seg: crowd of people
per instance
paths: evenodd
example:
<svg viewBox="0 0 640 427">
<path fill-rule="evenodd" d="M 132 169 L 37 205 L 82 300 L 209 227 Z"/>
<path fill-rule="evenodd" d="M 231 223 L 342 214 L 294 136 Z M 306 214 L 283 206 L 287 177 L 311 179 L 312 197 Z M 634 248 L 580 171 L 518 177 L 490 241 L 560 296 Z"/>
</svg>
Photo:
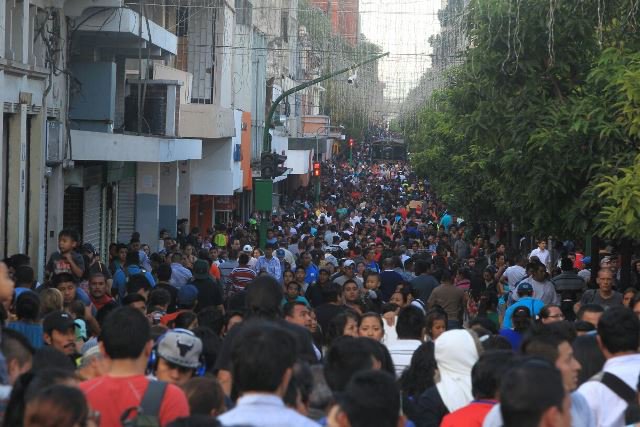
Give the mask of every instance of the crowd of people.
<svg viewBox="0 0 640 427">
<path fill-rule="evenodd" d="M 245 224 L 222 224 L 205 231 L 182 222 L 175 237 L 163 230 L 158 242 L 142 242 L 136 232 L 127 243 L 112 244 L 104 258 L 72 229 L 59 232 L 58 249 L 49 259 L 43 284 L 38 282 L 28 256 L 17 254 L 0 263 L 0 314 L 3 324 L 0 345 L 0 408 L 4 426 L 228 426 L 429 427 L 498 426 L 615 427 L 639 422 L 640 328 L 639 263 L 633 263 L 632 282 L 622 283 L 616 253 L 604 248 L 600 259 L 589 260 L 574 242 L 566 242 L 552 255 L 543 238 L 531 252 L 502 242 L 507 236 L 469 225 L 446 210 L 426 181 L 401 162 L 369 163 L 356 155 L 354 165 L 339 161 L 322 163 L 320 204 L 303 188 L 293 194 L 272 221 L 264 243 L 258 241 L 256 217 Z"/>
</svg>

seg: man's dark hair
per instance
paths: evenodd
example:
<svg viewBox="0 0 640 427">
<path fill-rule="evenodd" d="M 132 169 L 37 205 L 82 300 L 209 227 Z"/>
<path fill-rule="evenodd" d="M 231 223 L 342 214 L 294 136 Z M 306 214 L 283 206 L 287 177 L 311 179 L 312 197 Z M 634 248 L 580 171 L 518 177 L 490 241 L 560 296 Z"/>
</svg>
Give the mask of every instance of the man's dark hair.
<svg viewBox="0 0 640 427">
<path fill-rule="evenodd" d="M 233 385 L 235 391 L 240 394 L 247 392 L 275 392 L 282 382 L 283 376 L 287 369 L 292 368 L 296 359 L 296 340 L 290 332 L 269 321 L 259 321 L 250 325 L 246 325 L 233 341 L 231 353 Z"/>
<path fill-rule="evenodd" d="M 134 294 L 141 290 L 147 291 L 151 290 L 151 285 L 148 280 L 144 274 L 136 274 L 129 277 L 126 283 L 125 288 L 127 294 Z"/>
<path fill-rule="evenodd" d="M 514 353 L 510 350 L 495 350 L 483 353 L 473 367 L 471 372 L 472 388 L 472 392 L 474 399 L 496 399 L 505 368 L 514 359 Z"/>
<path fill-rule="evenodd" d="M 244 265 L 248 264 L 249 260 L 249 255 L 243 252 L 242 254 L 241 252 L 238 258 L 238 262 L 240 265 Z"/>
<path fill-rule="evenodd" d="M 37 321 L 40 313 L 40 299 L 37 293 L 29 291 L 24 292 L 18 297 L 15 305 L 16 309 L 16 314 L 19 320 Z"/>
<path fill-rule="evenodd" d="M 256 278 L 246 286 L 245 301 L 246 313 L 247 317 L 255 316 L 267 318 L 276 318 L 281 317 L 281 304 L 283 297 L 283 292 L 282 287 L 275 278 L 269 275 L 264 275 Z"/>
<path fill-rule="evenodd" d="M 79 234 L 76 230 L 70 229 L 64 229 L 60 231 L 58 235 L 58 239 L 62 238 L 63 237 L 67 237 L 71 239 L 71 240 L 75 242 L 79 242 Z"/>
<path fill-rule="evenodd" d="M 17 360 L 20 367 L 24 366 L 27 362 L 31 362 L 34 354 L 35 350 L 27 338 L 22 334 L 12 329 L 4 328 L 2 330 L 2 340 L 0 343 L 0 349 L 6 360 L 7 364 L 12 360 Z"/>
<path fill-rule="evenodd" d="M 572 271 L 574 270 L 574 266 L 573 261 L 569 258 L 565 258 L 567 257 L 563 258 L 562 257 L 560 267 L 562 271 Z"/>
<path fill-rule="evenodd" d="M 347 384 L 353 375 L 360 371 L 369 370 L 373 368 L 373 360 L 370 347 L 366 342 L 364 338 L 356 338 L 348 336 L 343 336 L 334 340 L 326 355 L 324 369 L 325 377 L 327 384 L 334 393 L 344 391 Z"/>
<path fill-rule="evenodd" d="M 32 286 L 35 279 L 34 271 L 32 267 L 28 265 L 22 265 L 17 267 L 15 273 L 15 281 L 17 285 L 27 284 Z"/>
<path fill-rule="evenodd" d="M 5 262 L 7 266 L 12 267 L 16 269 L 21 266 L 26 265 L 30 265 L 31 261 L 31 259 L 28 255 L 18 253 L 20 254 L 15 254 L 6 259 Z"/>
<path fill-rule="evenodd" d="M 559 356 L 559 351 L 558 347 L 564 342 L 570 343 L 570 339 L 559 331 L 543 324 L 538 324 L 531 328 L 521 344 L 521 352 L 526 355 L 543 359 L 554 365 Z"/>
<path fill-rule="evenodd" d="M 225 313 L 219 308 L 214 306 L 210 306 L 204 308 L 197 313 L 198 319 L 198 325 L 201 327 L 207 327 L 217 334 L 216 335 L 220 336 L 225 323 Z"/>
<path fill-rule="evenodd" d="M 283 313 L 284 317 L 292 316 L 294 311 L 295 306 L 299 306 L 298 305 L 306 307 L 308 305 L 301 301 L 294 301 L 292 302 L 287 302 L 283 307 Z"/>
<path fill-rule="evenodd" d="M 583 316 L 585 312 L 598 313 L 603 313 L 604 309 L 601 305 L 597 304 L 585 304 L 581 306 L 576 314 L 577 319 L 582 320 Z"/>
<path fill-rule="evenodd" d="M 603 345 L 610 353 L 615 354 L 623 352 L 633 351 L 634 352 L 638 350 L 640 338 L 640 322 L 631 309 L 624 307 L 612 307 L 604 312 L 600 318 L 597 327 L 598 335 Z"/>
<path fill-rule="evenodd" d="M 58 286 L 62 283 L 66 283 L 71 282 L 75 283 L 74 277 L 69 273 L 60 273 L 55 275 L 54 275 L 52 279 L 52 283 L 53 287 L 57 287 Z"/>
<path fill-rule="evenodd" d="M 545 411 L 554 406 L 563 412 L 563 401 L 566 396 L 560 372 L 554 366 L 543 360 L 535 359 L 523 363 L 508 370 L 503 376 L 500 387 L 500 407 L 504 427 L 537 427 Z"/>
<path fill-rule="evenodd" d="M 164 282 L 169 282 L 171 278 L 172 272 L 171 266 L 167 264 L 163 263 L 164 264 L 159 265 L 155 272 L 159 281 Z"/>
<path fill-rule="evenodd" d="M 339 296 L 342 292 L 342 289 L 340 285 L 334 282 L 331 282 L 322 287 L 321 293 L 325 303 L 333 302 L 334 303 L 338 301 Z"/>
<path fill-rule="evenodd" d="M 140 257 L 139 252 L 131 250 L 127 252 L 125 264 L 127 266 L 132 266 L 130 265 L 138 266 L 140 263 Z"/>
<path fill-rule="evenodd" d="M 149 307 L 157 307 L 167 305 L 171 303 L 171 295 L 167 289 L 161 288 L 155 288 L 149 293 L 148 302 Z"/>
<path fill-rule="evenodd" d="M 429 262 L 423 259 L 419 259 L 415 261 L 414 268 L 415 275 L 418 276 L 425 273 L 429 271 L 431 266 Z"/>
<path fill-rule="evenodd" d="M 396 331 L 399 339 L 408 339 L 421 340 L 423 336 L 425 325 L 425 316 L 421 309 L 414 306 L 406 306 L 400 310 L 396 325 Z"/>
<path fill-rule="evenodd" d="M 384 427 L 397 427 L 400 413 L 399 387 L 393 376 L 387 372 L 370 370 L 356 373 L 346 386 L 344 394 L 340 400 L 339 405 L 346 415 L 352 427 L 367 427 L 371 426 Z"/>
<path fill-rule="evenodd" d="M 140 311 L 130 307 L 120 307 L 108 314 L 103 324 L 100 337 L 108 356 L 112 359 L 134 359 L 140 357 L 145 347 L 151 338 L 151 334 L 149 322 L 145 316 Z"/>
<path fill-rule="evenodd" d="M 146 301 L 145 297 L 139 294 L 135 293 L 128 293 L 122 300 L 122 304 L 123 306 L 127 306 L 136 302 L 142 302 L 146 303 Z"/>
</svg>

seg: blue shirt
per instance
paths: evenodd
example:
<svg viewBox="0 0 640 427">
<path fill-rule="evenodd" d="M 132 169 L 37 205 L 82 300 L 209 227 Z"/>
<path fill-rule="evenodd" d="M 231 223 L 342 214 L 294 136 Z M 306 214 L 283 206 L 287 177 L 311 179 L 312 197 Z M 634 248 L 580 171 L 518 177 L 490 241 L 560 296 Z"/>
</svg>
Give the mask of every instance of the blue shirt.
<svg viewBox="0 0 640 427">
<path fill-rule="evenodd" d="M 305 282 L 309 284 L 312 284 L 316 282 L 318 277 L 319 271 L 319 270 L 312 262 L 305 270 Z"/>
<path fill-rule="evenodd" d="M 172 274 L 169 282 L 173 287 L 179 288 L 191 281 L 192 275 L 191 271 L 179 263 L 171 263 Z"/>
<path fill-rule="evenodd" d="M 239 398 L 235 408 L 219 416 L 218 419 L 224 426 L 233 426 L 276 427 L 292 426 L 301 427 L 317 427 L 319 424 L 301 415 L 292 409 L 286 407 L 281 398 L 276 395 L 262 394 L 248 394 Z"/>
<path fill-rule="evenodd" d="M 20 333 L 26 337 L 30 343 L 36 350 L 44 346 L 43 339 L 43 329 L 41 324 L 37 323 L 33 323 L 21 321 L 16 321 L 8 323 L 8 328 L 16 331 Z"/>
<path fill-rule="evenodd" d="M 127 281 L 130 276 L 143 273 L 143 269 L 141 267 L 133 265 L 129 265 L 127 268 L 128 277 L 122 269 L 116 272 L 113 277 L 113 287 L 118 290 L 118 293 L 121 299 L 125 296 L 126 290 L 125 286 Z M 147 279 L 152 287 L 155 287 L 155 280 L 149 271 L 145 271 L 144 274 Z"/>
<path fill-rule="evenodd" d="M 517 302 L 513 304 L 506 310 L 504 318 L 502 327 L 508 329 L 512 328 L 512 324 L 511 319 L 514 312 L 518 307 L 524 307 L 528 308 L 531 314 L 534 318 L 538 315 L 541 309 L 545 304 L 541 300 L 535 299 L 531 297 L 524 297 Z"/>
<path fill-rule="evenodd" d="M 281 283 L 283 276 L 280 260 L 275 257 L 268 259 L 264 256 L 260 256 L 258 260 L 255 267 L 256 272 L 259 274 L 263 269 Z"/>
</svg>

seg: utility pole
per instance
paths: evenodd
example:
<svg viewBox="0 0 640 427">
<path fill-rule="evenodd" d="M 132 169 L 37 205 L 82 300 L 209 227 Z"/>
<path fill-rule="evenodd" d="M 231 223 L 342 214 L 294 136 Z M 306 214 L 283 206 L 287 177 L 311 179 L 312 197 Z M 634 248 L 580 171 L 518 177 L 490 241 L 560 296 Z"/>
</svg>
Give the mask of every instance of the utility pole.
<svg viewBox="0 0 640 427">
<path fill-rule="evenodd" d="M 336 76 L 353 70 L 361 66 L 375 61 L 389 55 L 389 51 L 375 56 L 346 68 L 341 69 L 331 73 L 306 82 L 283 92 L 280 96 L 278 96 L 271 106 L 266 117 L 263 138 L 263 153 L 271 153 L 271 138 L 269 131 L 271 127 L 273 116 L 277 108 L 282 101 L 289 96 L 306 88 Z M 273 207 L 270 202 L 273 191 L 273 176 L 257 178 L 255 191 L 256 197 L 256 209 L 262 213 L 262 217 L 259 226 L 259 234 L 260 246 L 264 248 L 268 227 L 269 229 L 271 212 Z M 268 198 L 266 194 L 257 194 L 262 193 L 268 192 Z M 260 204 L 258 201 L 259 196 L 261 200 Z"/>
</svg>

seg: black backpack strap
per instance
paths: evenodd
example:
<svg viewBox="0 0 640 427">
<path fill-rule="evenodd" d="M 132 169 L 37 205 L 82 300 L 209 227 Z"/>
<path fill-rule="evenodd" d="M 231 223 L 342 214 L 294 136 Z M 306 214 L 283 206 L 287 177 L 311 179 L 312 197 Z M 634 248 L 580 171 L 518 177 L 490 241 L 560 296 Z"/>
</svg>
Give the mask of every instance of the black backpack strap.
<svg viewBox="0 0 640 427">
<path fill-rule="evenodd" d="M 636 391 L 621 379 L 615 375 L 605 371 L 599 381 L 606 386 L 618 396 L 629 404 L 636 402 L 637 396 Z"/>
<path fill-rule="evenodd" d="M 144 415 L 151 416 L 159 416 L 159 414 L 163 398 L 167 387 L 167 383 L 162 381 L 150 381 L 147 389 L 142 399 L 140 406 L 141 411 Z"/>
</svg>

